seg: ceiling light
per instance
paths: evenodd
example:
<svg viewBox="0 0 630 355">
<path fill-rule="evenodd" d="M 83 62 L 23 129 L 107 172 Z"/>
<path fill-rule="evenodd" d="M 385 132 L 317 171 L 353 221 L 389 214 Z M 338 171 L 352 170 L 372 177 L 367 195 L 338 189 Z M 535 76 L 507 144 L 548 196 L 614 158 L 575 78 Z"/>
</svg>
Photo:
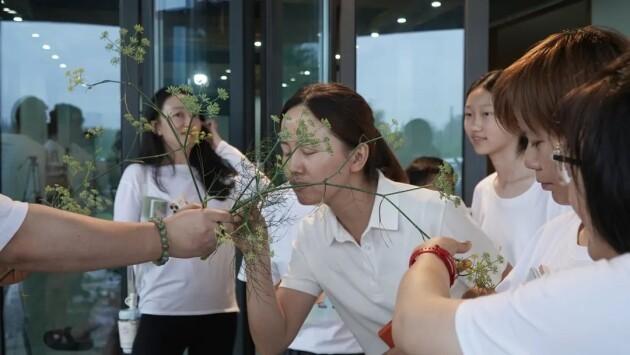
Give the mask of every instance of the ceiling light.
<svg viewBox="0 0 630 355">
<path fill-rule="evenodd" d="M 336 60 L 338 60 L 342 57 L 341 56 L 340 54 L 335 54 L 335 56 L 334 56 Z"/>
<path fill-rule="evenodd" d="M 260 41 L 255 41 L 254 44 L 255 47 L 260 47 L 262 46 L 262 42 Z"/>
<path fill-rule="evenodd" d="M 377 32 L 373 32 L 369 35 L 373 38 L 377 38 L 381 35 Z"/>
<path fill-rule="evenodd" d="M 58 60 L 60 58 L 59 55 L 55 54 L 51 55 L 51 58 L 54 60 Z"/>
<path fill-rule="evenodd" d="M 223 75 L 219 77 L 221 78 L 219 79 L 223 80 L 227 80 L 229 78 L 225 75 Z"/>
<path fill-rule="evenodd" d="M 407 22 L 407 19 L 403 17 L 401 17 L 397 19 L 397 23 L 402 24 L 403 24 Z"/>
<path fill-rule="evenodd" d="M 433 1 L 431 4 L 432 7 L 436 8 L 441 6 L 443 4 L 439 1 Z"/>
<path fill-rule="evenodd" d="M 42 47 L 42 49 L 46 50 L 50 50 L 51 48 L 51 46 L 47 44 L 43 44 Z"/>
<path fill-rule="evenodd" d="M 67 65 L 63 63 L 61 63 L 60 65 L 59 63 L 59 68 L 63 68 L 61 69 L 67 68 Z"/>
<path fill-rule="evenodd" d="M 39 38 L 40 36 L 40 34 L 38 33 L 32 33 L 32 38 Z"/>
<path fill-rule="evenodd" d="M 23 20 L 23 18 L 18 16 L 17 16 L 13 18 L 13 21 L 18 22 L 22 22 Z"/>
<path fill-rule="evenodd" d="M 193 81 L 196 85 L 201 86 L 203 86 L 207 84 L 208 82 L 208 76 L 202 73 L 197 73 L 193 75 Z"/>
<path fill-rule="evenodd" d="M 288 87 L 288 84 L 287 83 L 283 83 L 280 85 L 284 88 Z"/>
</svg>

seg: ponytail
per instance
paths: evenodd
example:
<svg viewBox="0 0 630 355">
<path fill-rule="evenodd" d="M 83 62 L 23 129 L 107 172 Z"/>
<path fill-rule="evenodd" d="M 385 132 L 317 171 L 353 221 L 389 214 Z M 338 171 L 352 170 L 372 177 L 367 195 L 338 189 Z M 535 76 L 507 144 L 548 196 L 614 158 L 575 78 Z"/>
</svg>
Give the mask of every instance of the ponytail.
<svg viewBox="0 0 630 355">
<path fill-rule="evenodd" d="M 378 179 L 378 170 L 381 170 L 386 177 L 397 182 L 409 182 L 406 174 L 396 157 L 376 127 L 372 110 L 364 98 L 353 90 L 343 85 L 336 83 L 319 83 L 306 86 L 297 91 L 285 104 L 282 110 L 283 115 L 295 106 L 304 105 L 319 119 L 327 119 L 334 134 L 350 147 L 353 148 L 368 140 L 369 155 L 363 170 L 367 178 L 373 181 Z"/>
</svg>

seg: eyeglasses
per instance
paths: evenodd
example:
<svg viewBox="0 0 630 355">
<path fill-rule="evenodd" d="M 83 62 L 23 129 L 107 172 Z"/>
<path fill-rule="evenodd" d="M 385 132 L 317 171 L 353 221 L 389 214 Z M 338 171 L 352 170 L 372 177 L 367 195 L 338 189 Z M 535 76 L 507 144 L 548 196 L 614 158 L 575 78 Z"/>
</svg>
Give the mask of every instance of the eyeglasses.
<svg viewBox="0 0 630 355">
<path fill-rule="evenodd" d="M 563 151 L 559 145 L 554 145 L 554 148 L 552 152 L 552 160 L 554 160 L 557 174 L 560 178 L 560 180 L 563 185 L 567 185 L 571 182 L 572 178 L 571 169 L 568 165 L 578 166 L 582 163 L 579 160 L 562 154 Z"/>
</svg>

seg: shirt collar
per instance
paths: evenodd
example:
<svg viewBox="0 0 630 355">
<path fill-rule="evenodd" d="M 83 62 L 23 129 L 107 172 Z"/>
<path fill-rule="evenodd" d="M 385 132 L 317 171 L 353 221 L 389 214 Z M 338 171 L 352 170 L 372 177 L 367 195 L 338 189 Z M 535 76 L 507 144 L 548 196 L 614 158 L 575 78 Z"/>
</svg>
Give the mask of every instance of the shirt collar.
<svg viewBox="0 0 630 355">
<path fill-rule="evenodd" d="M 400 190 L 393 181 L 384 176 L 382 172 L 378 170 L 378 176 L 377 193 L 381 195 L 388 195 L 386 196 L 376 196 L 368 225 L 364 232 L 362 237 L 366 235 L 371 229 L 377 229 L 393 231 L 398 230 L 399 222 L 399 212 L 396 206 L 399 206 L 399 200 L 400 194 L 391 194 Z M 352 238 L 339 222 L 331 209 L 327 205 L 325 220 L 329 228 L 326 228 L 326 237 L 329 243 L 336 241 L 341 243 L 352 240 Z"/>
</svg>

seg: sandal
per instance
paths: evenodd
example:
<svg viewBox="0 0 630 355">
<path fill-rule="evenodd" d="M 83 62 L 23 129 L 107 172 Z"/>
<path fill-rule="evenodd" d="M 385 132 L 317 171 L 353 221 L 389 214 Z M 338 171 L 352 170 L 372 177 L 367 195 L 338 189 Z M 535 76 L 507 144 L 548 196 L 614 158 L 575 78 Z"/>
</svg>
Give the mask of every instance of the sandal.
<svg viewBox="0 0 630 355">
<path fill-rule="evenodd" d="M 92 339 L 88 337 L 87 339 L 83 340 L 78 340 L 73 337 L 71 333 L 71 327 L 66 327 L 63 329 L 58 329 L 50 330 L 44 333 L 43 339 L 45 344 L 52 349 L 56 350 L 75 351 L 79 351 L 88 350 L 93 347 L 93 343 Z"/>
</svg>

